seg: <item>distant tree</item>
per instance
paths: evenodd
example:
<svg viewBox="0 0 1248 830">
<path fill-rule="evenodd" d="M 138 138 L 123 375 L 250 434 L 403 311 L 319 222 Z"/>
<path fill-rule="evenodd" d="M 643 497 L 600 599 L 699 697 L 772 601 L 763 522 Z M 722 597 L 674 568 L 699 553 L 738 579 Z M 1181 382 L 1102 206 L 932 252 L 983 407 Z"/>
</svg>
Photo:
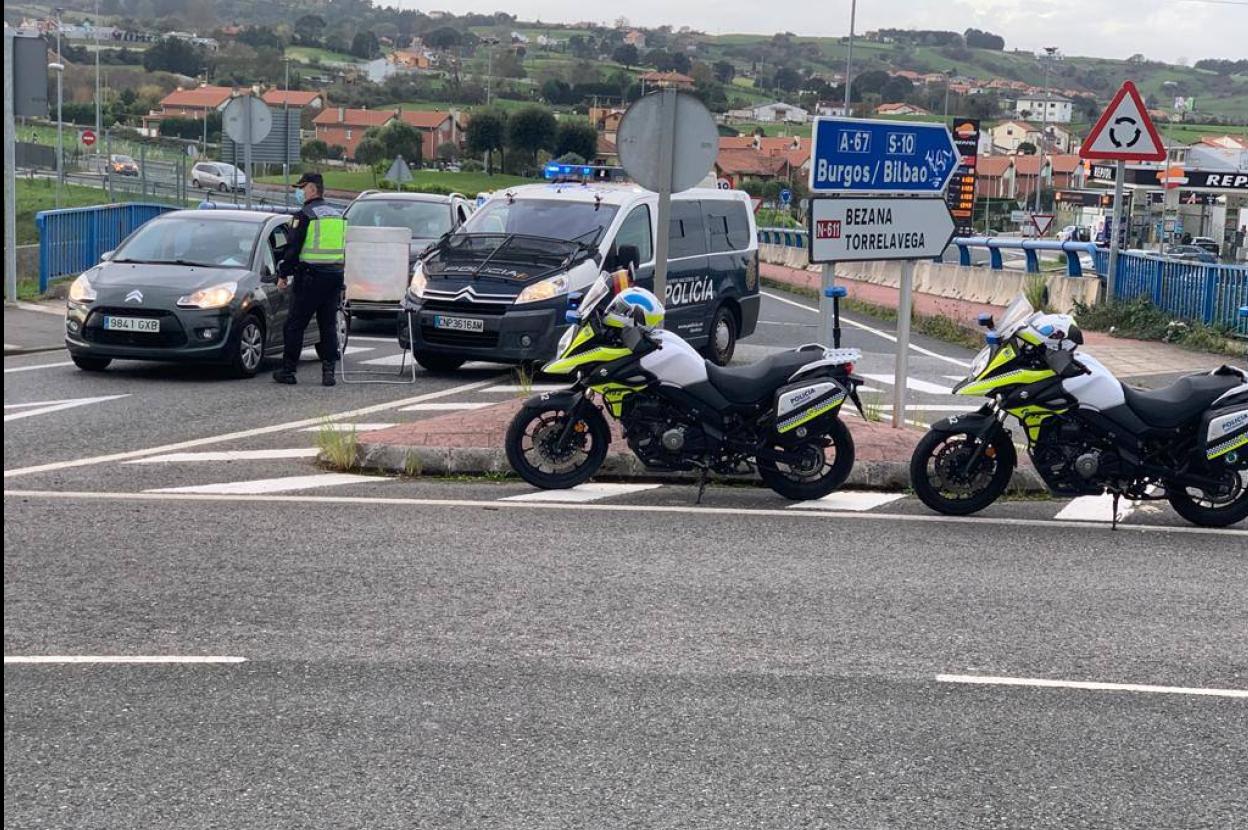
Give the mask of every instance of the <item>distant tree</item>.
<svg viewBox="0 0 1248 830">
<path fill-rule="evenodd" d="M 350 46 L 344 36 L 338 33 L 334 33 L 326 37 L 324 41 L 324 48 L 329 51 L 337 53 L 348 53 Z"/>
<path fill-rule="evenodd" d="M 459 158 L 460 154 L 460 146 L 452 142 L 445 142 L 438 145 L 436 149 L 436 154 L 438 161 L 445 163 Z"/>
<path fill-rule="evenodd" d="M 440 49 L 447 49 L 459 46 L 463 43 L 463 35 L 457 30 L 448 26 L 443 26 L 428 33 L 424 38 L 424 42 L 430 47 Z"/>
<path fill-rule="evenodd" d="M 880 95 L 883 100 L 887 102 L 902 102 L 914 92 L 914 85 L 909 79 L 899 76 L 894 77 L 890 77 L 881 89 Z"/>
<path fill-rule="evenodd" d="M 568 152 L 557 157 L 553 160 L 559 164 L 578 165 L 583 165 L 587 163 L 586 158 L 574 152 Z"/>
<path fill-rule="evenodd" d="M 612 54 L 612 60 L 630 69 L 639 63 L 640 57 L 639 52 L 636 46 L 632 44 L 623 44 L 615 49 Z"/>
<path fill-rule="evenodd" d="M 325 20 L 317 14 L 305 14 L 295 20 L 294 27 L 294 34 L 296 39 L 300 44 L 308 46 L 319 46 L 326 26 Z"/>
<path fill-rule="evenodd" d="M 1017 148 L 1017 153 L 1025 155 L 1035 155 L 1038 151 L 1037 147 L 1033 142 L 1025 141 L 1019 144 Z"/>
<path fill-rule="evenodd" d="M 854 76 L 852 89 L 854 101 L 861 101 L 864 96 L 871 94 L 882 95 L 882 91 L 892 78 L 887 72 L 882 70 L 870 70 Z"/>
<path fill-rule="evenodd" d="M 662 49 L 653 49 L 645 56 L 645 62 L 661 72 L 668 72 L 673 71 L 683 73 L 688 73 L 691 67 L 691 61 L 688 55 L 681 52 L 672 53 Z"/>
<path fill-rule="evenodd" d="M 366 136 L 357 144 L 354 159 L 357 163 L 372 166 L 386 158 L 385 148 L 379 138 Z"/>
<path fill-rule="evenodd" d="M 341 145 L 334 144 L 329 146 L 327 155 L 330 160 L 343 160 L 346 156 L 346 148 Z"/>
<path fill-rule="evenodd" d="M 790 67 L 780 67 L 774 74 L 772 83 L 775 88 L 788 92 L 793 92 L 800 88 L 802 81 L 801 75 L 794 69 Z"/>
<path fill-rule="evenodd" d="M 597 154 L 598 132 L 588 121 L 566 120 L 558 124 L 553 152 L 556 156 L 560 156 L 571 153 L 578 155 L 585 159 L 593 159 Z"/>
<path fill-rule="evenodd" d="M 470 153 L 486 156 L 486 173 L 492 176 L 494 152 L 502 152 L 507 142 L 507 115 L 499 110 L 485 110 L 474 113 L 466 129 L 466 146 Z"/>
<path fill-rule="evenodd" d="M 549 104 L 554 105 L 562 105 L 574 103 L 574 97 L 572 87 L 563 80 L 551 78 L 542 84 L 542 98 Z"/>
<path fill-rule="evenodd" d="M 301 150 L 301 157 L 305 160 L 315 164 L 324 161 L 329 155 L 329 147 L 326 142 L 320 139 L 314 139 L 303 144 Z"/>
<path fill-rule="evenodd" d="M 1004 38 L 998 35 L 972 28 L 968 28 L 964 33 L 965 45 L 970 48 L 988 49 L 998 51 L 1004 50 L 1005 44 Z"/>
<path fill-rule="evenodd" d="M 526 74 L 521 57 L 514 51 L 507 49 L 499 52 L 495 57 L 493 63 L 493 71 L 496 76 L 506 78 L 524 78 Z"/>
<path fill-rule="evenodd" d="M 369 129 L 365 134 L 365 139 L 374 138 L 381 144 L 383 152 L 382 158 L 388 161 L 400 156 L 415 168 L 422 164 L 423 144 L 423 135 L 420 130 L 400 120 L 393 120 L 382 127 Z"/>
<path fill-rule="evenodd" d="M 535 105 L 522 108 L 509 117 L 507 127 L 507 144 L 509 148 L 528 156 L 535 165 L 539 150 L 552 150 L 556 141 L 557 123 L 553 113 L 547 108 Z"/>
<path fill-rule="evenodd" d="M 143 66 L 148 72 L 165 71 L 192 77 L 201 74 L 204 70 L 204 56 L 200 49 L 181 39 L 167 37 L 148 48 L 144 53 Z"/>
<path fill-rule="evenodd" d="M 350 54 L 361 59 L 371 60 L 379 56 L 381 52 L 379 41 L 375 33 L 370 30 L 357 32 L 351 43 Z"/>
<path fill-rule="evenodd" d="M 235 41 L 257 48 L 270 48 L 280 50 L 284 48 L 283 41 L 272 28 L 261 26 L 247 26 L 236 36 Z"/>
<path fill-rule="evenodd" d="M 723 84 L 727 84 L 731 83 L 736 74 L 735 65 L 728 61 L 722 60 L 714 63 L 712 68 L 716 80 Z"/>
</svg>

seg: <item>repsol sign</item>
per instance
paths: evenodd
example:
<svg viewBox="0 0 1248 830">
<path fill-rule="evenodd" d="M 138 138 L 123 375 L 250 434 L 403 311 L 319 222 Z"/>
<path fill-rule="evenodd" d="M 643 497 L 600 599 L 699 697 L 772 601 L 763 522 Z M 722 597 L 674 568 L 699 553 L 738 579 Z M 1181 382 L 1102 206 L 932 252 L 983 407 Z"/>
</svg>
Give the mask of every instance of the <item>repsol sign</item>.
<svg viewBox="0 0 1248 830">
<path fill-rule="evenodd" d="M 666 282 L 664 304 L 667 308 L 707 302 L 714 299 L 715 295 L 714 283 L 711 277 L 706 276 L 678 282 Z"/>
</svg>

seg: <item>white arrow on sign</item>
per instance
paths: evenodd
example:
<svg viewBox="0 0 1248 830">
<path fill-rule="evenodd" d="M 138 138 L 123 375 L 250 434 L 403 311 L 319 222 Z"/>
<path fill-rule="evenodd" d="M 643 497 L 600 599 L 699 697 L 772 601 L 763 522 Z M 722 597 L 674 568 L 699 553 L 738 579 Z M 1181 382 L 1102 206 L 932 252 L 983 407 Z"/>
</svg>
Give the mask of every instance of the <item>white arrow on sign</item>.
<svg viewBox="0 0 1248 830">
<path fill-rule="evenodd" d="M 855 198 L 812 198 L 810 218 L 810 257 L 812 263 L 906 259 L 927 259 L 941 256 L 954 235 L 955 224 L 944 198 Z"/>
</svg>

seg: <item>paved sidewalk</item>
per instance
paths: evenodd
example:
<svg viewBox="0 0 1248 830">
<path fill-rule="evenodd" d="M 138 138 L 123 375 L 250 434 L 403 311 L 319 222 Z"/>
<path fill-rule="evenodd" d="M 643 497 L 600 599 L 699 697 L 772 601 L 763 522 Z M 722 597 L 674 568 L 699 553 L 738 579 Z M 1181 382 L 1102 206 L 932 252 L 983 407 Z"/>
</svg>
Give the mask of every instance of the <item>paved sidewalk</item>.
<svg viewBox="0 0 1248 830">
<path fill-rule="evenodd" d="M 64 304 L 62 300 L 54 303 L 19 302 L 16 306 L 5 306 L 3 319 L 4 337 L 4 355 L 9 355 L 62 349 L 64 345 Z"/>
<path fill-rule="evenodd" d="M 1207 371 L 1234 360 L 1228 357 L 1187 350 L 1172 344 L 1113 337 L 1103 332 L 1085 332 L 1085 348 L 1121 379 L 1142 376 Z M 983 312 L 993 313 L 999 320 L 1004 307 L 915 293 L 913 302 L 915 313 L 927 316 L 941 316 L 965 323 L 966 327 L 973 330 L 976 317 Z M 899 303 L 898 289 L 839 277 L 837 284 L 846 287 L 851 298 L 895 309 Z M 818 291 L 822 285 L 820 272 L 762 263 L 761 270 L 763 278 L 795 287 Z"/>
<path fill-rule="evenodd" d="M 358 461 L 365 469 L 406 474 L 417 468 L 422 475 L 475 475 L 511 472 L 503 447 L 507 427 L 522 403 L 519 398 L 482 409 L 453 413 L 359 435 Z M 848 408 L 842 412 L 855 444 L 855 465 L 846 486 L 897 490 L 909 487 L 908 463 L 914 447 L 924 432 L 911 426 L 896 430 L 886 423 L 869 422 L 847 414 Z M 620 434 L 618 422 L 608 419 L 614 437 L 599 478 L 646 479 L 695 479 L 694 473 L 666 473 L 647 470 L 628 448 Z M 1014 486 L 1029 491 L 1041 490 L 1040 481 L 1029 465 L 1016 474 Z"/>
</svg>

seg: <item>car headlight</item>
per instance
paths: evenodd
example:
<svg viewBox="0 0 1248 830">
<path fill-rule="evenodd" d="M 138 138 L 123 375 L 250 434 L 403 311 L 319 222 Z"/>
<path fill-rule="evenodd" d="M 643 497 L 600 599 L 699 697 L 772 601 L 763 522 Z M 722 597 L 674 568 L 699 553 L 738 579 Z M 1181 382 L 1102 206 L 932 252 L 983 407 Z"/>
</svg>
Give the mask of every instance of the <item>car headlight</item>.
<svg viewBox="0 0 1248 830">
<path fill-rule="evenodd" d="M 178 307 L 190 308 L 209 309 L 224 307 L 234 299 L 237 289 L 237 282 L 228 282 L 222 284 L 198 290 L 189 295 L 180 297 L 177 302 Z"/>
<path fill-rule="evenodd" d="M 968 377 L 972 380 L 978 378 L 988 365 L 993 350 L 992 347 L 985 347 L 976 355 L 971 364 Z"/>
<path fill-rule="evenodd" d="M 422 298 L 427 284 L 427 279 L 423 273 L 422 265 L 418 262 L 413 270 L 412 276 L 409 283 L 408 290 L 409 295 L 418 299 Z"/>
<path fill-rule="evenodd" d="M 68 294 L 69 300 L 76 303 L 87 303 L 92 302 L 97 298 L 97 293 L 88 280 L 86 274 L 81 274 L 71 285 Z"/>
<path fill-rule="evenodd" d="M 568 292 L 568 280 L 566 275 L 561 274 L 528 286 L 522 290 L 515 300 L 516 304 L 532 303 L 552 299 Z"/>
</svg>

